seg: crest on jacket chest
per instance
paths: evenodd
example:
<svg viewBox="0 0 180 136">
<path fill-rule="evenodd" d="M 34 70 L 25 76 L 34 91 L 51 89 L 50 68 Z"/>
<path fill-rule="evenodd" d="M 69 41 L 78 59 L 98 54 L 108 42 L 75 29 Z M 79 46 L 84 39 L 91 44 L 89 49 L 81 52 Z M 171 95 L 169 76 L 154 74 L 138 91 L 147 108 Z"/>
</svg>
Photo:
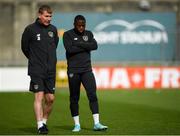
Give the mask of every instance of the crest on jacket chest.
<svg viewBox="0 0 180 136">
<path fill-rule="evenodd" d="M 88 41 L 88 36 L 84 35 L 86 36 L 82 36 L 82 37 L 84 41 Z"/>
<path fill-rule="evenodd" d="M 55 35 L 54 34 L 52 31 L 49 31 L 48 34 L 51 38 Z"/>
</svg>

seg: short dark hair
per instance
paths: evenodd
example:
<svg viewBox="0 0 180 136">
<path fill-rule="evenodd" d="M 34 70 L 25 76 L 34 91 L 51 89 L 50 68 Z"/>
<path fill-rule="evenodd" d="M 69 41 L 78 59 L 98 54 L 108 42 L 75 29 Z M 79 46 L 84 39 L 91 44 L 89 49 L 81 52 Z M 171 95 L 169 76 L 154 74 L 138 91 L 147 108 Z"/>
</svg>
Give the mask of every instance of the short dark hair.
<svg viewBox="0 0 180 136">
<path fill-rule="evenodd" d="M 84 20 L 82 21 L 86 22 L 86 20 L 84 16 L 82 15 L 77 15 L 74 19 L 74 23 L 75 23 L 79 20 Z"/>
<path fill-rule="evenodd" d="M 51 14 L 52 14 L 52 8 L 51 10 L 50 6 L 46 5 L 41 5 L 39 9 L 38 13 L 42 14 L 45 10 L 46 11 Z"/>
</svg>

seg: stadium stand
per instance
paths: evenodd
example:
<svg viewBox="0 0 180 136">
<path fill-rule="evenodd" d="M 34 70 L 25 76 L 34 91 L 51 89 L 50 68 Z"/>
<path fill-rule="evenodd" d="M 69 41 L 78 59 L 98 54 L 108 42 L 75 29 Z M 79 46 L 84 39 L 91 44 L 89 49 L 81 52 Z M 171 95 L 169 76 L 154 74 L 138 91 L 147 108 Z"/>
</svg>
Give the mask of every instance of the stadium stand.
<svg viewBox="0 0 180 136">
<path fill-rule="evenodd" d="M 97 0 L 41 0 L 0 0 L 0 11 L 1 15 L 0 24 L 0 44 L 1 48 L 0 53 L 0 66 L 23 66 L 27 63 L 19 48 L 20 46 L 20 40 L 22 32 L 25 26 L 33 21 L 36 16 L 36 10 L 39 5 L 46 3 L 51 5 L 55 12 L 71 12 L 75 11 L 96 12 L 104 12 L 106 13 L 126 11 L 131 12 L 169 12 L 175 12 L 177 16 L 177 26 L 178 28 L 176 33 L 178 38 L 180 36 L 180 0 Z M 173 62 L 178 62 L 180 59 L 180 43 L 179 38 L 178 39 L 176 49 L 176 54 Z"/>
</svg>

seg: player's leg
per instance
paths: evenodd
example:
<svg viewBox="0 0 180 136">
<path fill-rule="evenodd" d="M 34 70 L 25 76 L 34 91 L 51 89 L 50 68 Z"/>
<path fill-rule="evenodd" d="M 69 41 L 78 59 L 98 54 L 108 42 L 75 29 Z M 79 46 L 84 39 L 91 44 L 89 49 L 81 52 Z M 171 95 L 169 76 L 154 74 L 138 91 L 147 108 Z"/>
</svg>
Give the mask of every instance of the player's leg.
<svg viewBox="0 0 180 136">
<path fill-rule="evenodd" d="M 73 130 L 71 131 L 76 132 L 77 132 L 81 130 L 80 126 L 79 117 L 79 103 L 78 105 L 80 94 L 80 83 L 81 85 L 80 79 L 80 75 L 78 74 L 69 73 L 68 76 L 69 89 L 70 93 L 70 108 L 71 114 L 73 118 L 74 122 L 75 125 Z"/>
<path fill-rule="evenodd" d="M 102 125 L 99 121 L 99 109 L 97 96 L 96 91 L 96 83 L 94 75 L 92 72 L 87 72 L 83 74 L 81 79 L 84 87 L 86 91 L 88 97 L 89 103 L 90 108 L 93 115 L 94 125 L 94 130 L 105 130 L 109 127 Z"/>
<path fill-rule="evenodd" d="M 54 99 L 55 99 L 54 94 L 48 93 L 46 95 L 45 93 L 45 98 L 43 110 L 43 122 L 45 125 L 51 112 L 52 111 Z"/>
<path fill-rule="evenodd" d="M 43 89 L 44 91 L 43 79 L 42 79 L 39 77 L 37 77 L 31 76 L 30 91 L 34 92 L 34 109 L 35 115 L 37 122 L 38 133 L 41 134 L 47 134 L 47 130 L 43 123 L 42 119 L 43 117 L 43 109 L 42 105 L 43 105 L 44 92 Z"/>
<path fill-rule="evenodd" d="M 52 110 L 55 97 L 54 95 L 55 91 L 55 76 L 53 77 L 51 77 L 44 80 L 45 90 L 45 97 L 44 97 L 45 99 L 43 107 L 43 122 L 45 125 L 47 121 L 50 114 Z"/>
<path fill-rule="evenodd" d="M 98 100 L 97 101 L 96 88 L 96 84 L 94 76 L 92 72 L 87 72 L 83 74 L 81 78 L 82 82 L 83 85 L 86 91 L 88 97 L 89 103 L 90 108 L 93 114 L 95 114 L 99 113 Z"/>
<path fill-rule="evenodd" d="M 42 103 L 44 95 L 44 92 L 37 92 L 36 94 L 35 92 L 34 104 L 34 108 L 35 116 L 37 121 L 38 129 L 43 126 L 42 117 L 43 119 L 43 112 Z"/>
</svg>

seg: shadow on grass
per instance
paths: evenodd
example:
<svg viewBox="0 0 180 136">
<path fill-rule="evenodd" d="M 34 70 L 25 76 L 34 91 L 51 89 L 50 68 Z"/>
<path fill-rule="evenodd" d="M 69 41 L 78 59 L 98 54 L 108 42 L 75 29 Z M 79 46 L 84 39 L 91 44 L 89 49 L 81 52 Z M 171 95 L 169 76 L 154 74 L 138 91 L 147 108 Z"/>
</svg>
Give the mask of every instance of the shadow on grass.
<svg viewBox="0 0 180 136">
<path fill-rule="evenodd" d="M 64 125 L 62 126 L 53 126 L 49 127 L 49 133 L 47 134 L 54 135 L 72 135 L 76 134 L 74 135 L 90 134 L 95 134 L 97 135 L 106 133 L 105 131 L 101 131 L 97 132 L 98 131 L 93 131 L 93 129 L 91 128 L 83 127 L 82 125 L 81 131 L 77 133 L 72 132 L 73 126 L 71 125 Z M 9 133 L 7 134 L 14 135 L 36 135 L 38 134 L 37 131 L 36 127 L 26 127 L 22 128 L 23 127 L 19 128 L 16 128 L 18 129 L 14 132 L 16 133 Z"/>
<path fill-rule="evenodd" d="M 52 126 L 56 129 L 60 129 L 65 130 L 72 131 L 72 130 L 74 126 L 72 125 L 65 125 L 63 126 Z M 83 130 L 92 131 L 93 129 L 81 126 L 82 131 Z"/>
<path fill-rule="evenodd" d="M 51 126 L 56 129 L 66 130 L 70 131 L 73 127 L 70 125 L 66 125 L 62 126 Z"/>
<path fill-rule="evenodd" d="M 32 135 L 33 133 L 33 135 L 36 134 L 37 134 L 37 129 L 34 127 L 26 127 L 24 128 L 18 128 L 18 129 L 20 132 L 20 134 L 28 134 Z"/>
</svg>

